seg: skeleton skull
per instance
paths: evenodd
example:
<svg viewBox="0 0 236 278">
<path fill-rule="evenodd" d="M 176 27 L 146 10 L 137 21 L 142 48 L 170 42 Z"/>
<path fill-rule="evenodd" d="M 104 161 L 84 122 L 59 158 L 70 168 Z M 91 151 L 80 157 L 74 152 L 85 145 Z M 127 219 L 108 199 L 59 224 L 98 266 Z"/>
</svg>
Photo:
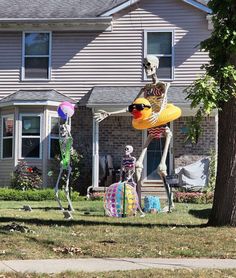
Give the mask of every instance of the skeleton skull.
<svg viewBox="0 0 236 278">
<path fill-rule="evenodd" d="M 125 153 L 126 155 L 130 155 L 133 151 L 133 147 L 131 145 L 127 145 L 126 147 L 125 145 Z"/>
<path fill-rule="evenodd" d="M 148 57 L 144 58 L 144 62 L 143 65 L 145 69 L 145 71 L 147 76 L 151 76 L 157 73 L 156 72 L 156 71 L 159 66 L 159 60 L 156 56 L 152 55 L 147 55 L 147 56 Z"/>
</svg>

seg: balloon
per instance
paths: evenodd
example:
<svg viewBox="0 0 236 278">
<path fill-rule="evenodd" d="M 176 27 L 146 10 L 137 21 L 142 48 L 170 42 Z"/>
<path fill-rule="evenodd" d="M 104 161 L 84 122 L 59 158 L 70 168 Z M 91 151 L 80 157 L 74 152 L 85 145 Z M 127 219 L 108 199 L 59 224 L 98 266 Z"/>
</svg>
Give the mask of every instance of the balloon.
<svg viewBox="0 0 236 278">
<path fill-rule="evenodd" d="M 74 104 L 70 104 L 72 103 L 65 101 L 63 102 L 59 105 L 59 106 L 57 111 L 59 116 L 64 120 L 65 120 L 69 117 L 72 117 L 74 113 Z"/>
</svg>

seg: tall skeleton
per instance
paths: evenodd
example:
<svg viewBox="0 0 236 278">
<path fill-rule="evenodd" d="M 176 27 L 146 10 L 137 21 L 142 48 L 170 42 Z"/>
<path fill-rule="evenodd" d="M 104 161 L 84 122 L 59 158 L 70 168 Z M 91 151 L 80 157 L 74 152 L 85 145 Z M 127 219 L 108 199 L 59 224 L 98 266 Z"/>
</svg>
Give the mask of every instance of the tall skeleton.
<svg viewBox="0 0 236 278">
<path fill-rule="evenodd" d="M 66 219 L 70 219 L 72 218 L 71 211 L 73 212 L 74 211 L 70 197 L 69 190 L 69 181 L 72 168 L 70 165 L 70 159 L 73 140 L 70 131 L 69 118 L 68 115 L 64 124 L 60 125 L 59 132 L 59 140 L 61 156 L 60 166 L 60 170 L 56 185 L 54 189 L 55 191 L 55 195 L 59 205 Z M 59 197 L 59 185 L 62 175 L 65 170 L 67 172 L 66 181 L 66 186 L 64 190 L 65 192 L 68 203 L 68 210 L 65 210 L 62 205 L 61 201 Z"/>
<path fill-rule="evenodd" d="M 158 120 L 160 113 L 166 108 L 167 100 L 167 92 L 170 85 L 169 83 L 164 83 L 158 80 L 156 73 L 156 71 L 159 66 L 159 62 L 158 58 L 152 55 L 148 55 L 144 60 L 143 65 L 147 76 L 152 78 L 152 84 L 148 84 L 143 88 L 141 90 L 137 98 L 144 97 L 148 99 L 151 104 L 152 108 L 152 113 L 149 119 L 148 119 L 150 123 L 155 124 Z M 136 162 L 136 173 L 138 188 L 141 188 L 142 177 L 143 163 L 150 142 L 154 139 L 166 138 L 163 152 L 160 163 L 157 168 L 157 172 L 160 176 L 164 184 L 167 196 L 168 204 L 162 211 L 169 212 L 174 207 L 171 190 L 169 185 L 166 181 L 167 171 L 166 161 L 169 147 L 172 136 L 172 132 L 166 124 L 162 126 L 154 127 L 148 129 L 148 136 L 144 145 L 140 156 Z M 98 113 L 95 113 L 95 119 L 99 122 L 111 115 L 126 112 L 129 110 L 126 108 L 121 110 L 112 112 L 108 112 L 103 110 L 99 110 Z"/>
</svg>

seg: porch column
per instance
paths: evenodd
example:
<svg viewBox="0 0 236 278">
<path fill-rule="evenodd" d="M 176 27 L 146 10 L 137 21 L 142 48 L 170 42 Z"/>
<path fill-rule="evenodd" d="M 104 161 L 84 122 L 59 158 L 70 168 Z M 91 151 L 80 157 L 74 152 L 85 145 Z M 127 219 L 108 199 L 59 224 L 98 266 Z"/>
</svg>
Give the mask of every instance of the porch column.
<svg viewBox="0 0 236 278">
<path fill-rule="evenodd" d="M 95 119 L 93 116 L 93 149 L 92 166 L 92 187 L 98 187 L 99 185 L 99 124 Z"/>
</svg>

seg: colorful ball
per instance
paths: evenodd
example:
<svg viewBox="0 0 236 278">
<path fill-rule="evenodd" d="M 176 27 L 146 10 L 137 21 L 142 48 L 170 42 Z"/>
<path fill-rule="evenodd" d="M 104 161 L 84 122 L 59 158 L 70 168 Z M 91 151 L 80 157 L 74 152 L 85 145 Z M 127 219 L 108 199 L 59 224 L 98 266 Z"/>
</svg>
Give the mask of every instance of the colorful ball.
<svg viewBox="0 0 236 278">
<path fill-rule="evenodd" d="M 113 217 L 131 216 L 135 215 L 138 207 L 138 198 L 137 193 L 134 187 L 129 184 L 125 182 L 120 182 L 110 185 L 107 189 L 104 198 L 104 207 L 107 215 Z"/>
<path fill-rule="evenodd" d="M 74 113 L 74 107 L 75 105 L 70 103 L 70 102 L 65 101 L 63 102 L 59 105 L 59 106 L 57 111 L 59 116 L 64 120 L 65 120 L 69 117 L 72 117 Z"/>
</svg>

